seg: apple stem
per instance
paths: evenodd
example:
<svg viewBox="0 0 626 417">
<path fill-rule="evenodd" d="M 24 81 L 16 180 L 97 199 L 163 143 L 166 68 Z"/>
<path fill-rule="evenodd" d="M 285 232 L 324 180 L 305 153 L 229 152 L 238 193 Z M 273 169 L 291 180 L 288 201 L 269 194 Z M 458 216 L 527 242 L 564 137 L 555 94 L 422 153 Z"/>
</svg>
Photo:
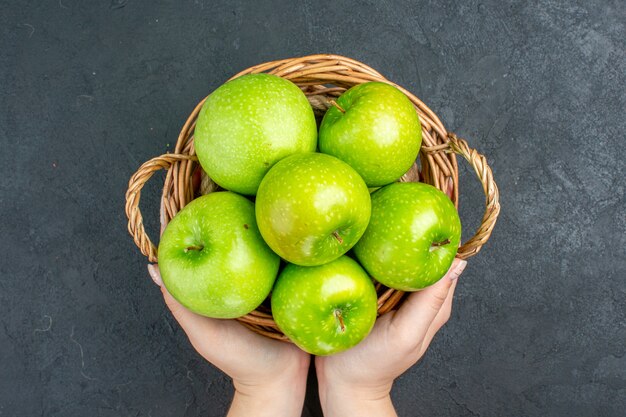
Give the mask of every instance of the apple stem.
<svg viewBox="0 0 626 417">
<path fill-rule="evenodd" d="M 200 245 L 196 245 L 198 246 L 190 246 L 186 248 L 185 249 L 185 253 L 186 253 L 191 250 L 200 251 L 204 249 L 204 246 Z"/>
<path fill-rule="evenodd" d="M 341 310 L 337 309 L 335 309 L 334 314 L 337 319 L 339 322 L 340 328 L 342 333 L 345 332 L 345 326 Z"/>
<path fill-rule="evenodd" d="M 344 242 L 342 238 L 337 231 L 334 231 L 332 234 L 339 243 L 339 244 L 343 244 Z"/>
<path fill-rule="evenodd" d="M 430 249 L 431 251 L 436 249 L 442 246 L 446 245 L 450 243 L 450 239 L 446 239 L 440 242 L 433 242 L 431 245 Z"/>
<path fill-rule="evenodd" d="M 330 100 L 329 102 L 340 111 L 343 113 L 345 113 L 345 109 L 344 109 L 334 100 Z"/>
</svg>

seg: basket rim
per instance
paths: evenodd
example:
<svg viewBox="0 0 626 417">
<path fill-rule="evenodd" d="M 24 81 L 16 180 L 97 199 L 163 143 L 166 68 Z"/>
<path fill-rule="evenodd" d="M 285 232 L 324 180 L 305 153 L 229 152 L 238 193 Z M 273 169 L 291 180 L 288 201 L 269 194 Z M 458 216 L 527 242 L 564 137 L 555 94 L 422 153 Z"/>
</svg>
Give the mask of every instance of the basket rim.
<svg viewBox="0 0 626 417">
<path fill-rule="evenodd" d="M 457 257 L 467 259 L 479 252 L 490 236 L 500 211 L 499 192 L 486 158 L 468 145 L 466 141 L 447 131 L 436 114 L 408 90 L 388 80 L 369 66 L 353 59 L 331 54 L 318 54 L 272 61 L 251 67 L 236 74 L 230 80 L 250 73 L 267 72 L 290 80 L 301 87 L 315 110 L 324 111 L 332 104 L 323 98 L 335 97 L 351 85 L 375 80 L 393 85 L 402 91 L 414 104 L 422 125 L 422 144 L 418 160 L 422 168 L 418 173 L 418 179 L 431 184 L 448 194 L 458 210 L 458 169 L 456 154 L 461 155 L 473 168 L 483 187 L 486 205 L 481 224 L 474 236 L 460 246 Z M 157 170 L 166 169 L 167 173 L 161 198 L 160 211 L 161 232 L 172 217 L 194 197 L 194 176 L 199 166 L 193 144 L 193 134 L 196 119 L 206 99 L 205 97 L 195 107 L 184 124 L 178 137 L 174 153 L 168 153 L 146 161 L 131 178 L 126 195 L 126 213 L 129 220 L 128 228 L 136 244 L 151 262 L 157 262 L 157 250 L 145 231 L 139 205 L 141 188 Z M 256 310 L 236 320 L 256 332 L 275 339 L 288 340 L 277 327 L 269 313 Z M 396 307 L 404 297 L 404 292 L 387 288 L 377 287 L 379 294 L 379 316 Z M 412 180 L 405 176 L 400 181 Z"/>
</svg>

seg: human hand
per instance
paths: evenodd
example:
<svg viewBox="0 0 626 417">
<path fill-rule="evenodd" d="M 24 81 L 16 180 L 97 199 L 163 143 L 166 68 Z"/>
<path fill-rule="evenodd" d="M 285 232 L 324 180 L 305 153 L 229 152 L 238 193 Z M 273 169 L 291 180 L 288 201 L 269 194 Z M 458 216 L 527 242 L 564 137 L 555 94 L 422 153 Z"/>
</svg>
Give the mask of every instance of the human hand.
<svg viewBox="0 0 626 417">
<path fill-rule="evenodd" d="M 450 269 L 444 277 L 435 284 L 409 296 L 398 310 L 389 312 L 378 318 L 372 331 L 365 340 L 350 350 L 332 356 L 316 357 L 315 362 L 319 386 L 319 394 L 322 408 L 326 417 L 353 415 L 364 416 L 396 416 L 389 394 L 393 381 L 421 358 L 438 330 L 446 323 L 450 316 L 453 296 L 457 280 L 467 262 L 456 258 Z"/>
<path fill-rule="evenodd" d="M 252 332 L 234 320 L 224 320 L 208 318 L 189 311 L 174 299 L 167 291 L 162 282 L 157 265 L 148 265 L 151 278 L 160 286 L 166 304 L 187 335 L 194 349 L 208 361 L 232 378 L 235 389 L 235 396 L 228 415 L 232 417 L 237 416 L 300 416 L 303 407 L 310 356 L 292 344 L 270 339 Z"/>
</svg>

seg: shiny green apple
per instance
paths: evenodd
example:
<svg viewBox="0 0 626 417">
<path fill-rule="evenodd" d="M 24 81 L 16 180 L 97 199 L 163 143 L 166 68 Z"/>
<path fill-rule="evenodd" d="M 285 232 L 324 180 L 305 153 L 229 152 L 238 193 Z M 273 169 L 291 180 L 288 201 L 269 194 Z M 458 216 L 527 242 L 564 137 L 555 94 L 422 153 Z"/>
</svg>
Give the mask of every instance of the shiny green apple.
<svg viewBox="0 0 626 417">
<path fill-rule="evenodd" d="M 270 249 L 261 237 L 255 219 L 254 204 L 246 198 L 231 192 L 216 192 L 195 199 L 182 209 L 167 226 L 162 236 L 158 249 L 158 263 L 164 285 L 174 298 L 191 311 L 210 317 L 221 318 L 234 318 L 247 314 L 261 304 L 270 292 L 278 272 L 280 260 Z"/>
<path fill-rule="evenodd" d="M 337 99 L 337 107 L 331 107 L 326 113 L 321 124 L 319 134 L 319 148 L 321 152 L 335 156 L 351 165 L 363 178 L 369 187 L 377 187 L 394 182 L 407 172 L 417 158 L 421 143 L 421 126 L 416 110 L 408 98 L 397 88 L 388 84 L 379 82 L 368 82 L 350 88 Z"/>
<path fill-rule="evenodd" d="M 285 267 L 276 282 L 271 299 L 272 314 L 279 328 L 298 346 L 307 352 L 317 355 L 329 355 L 346 350 L 356 345 L 368 335 L 374 324 L 377 313 L 377 294 L 371 279 L 355 261 L 345 255 L 333 261 L 320 266 L 306 267 L 290 264 Z"/>
<path fill-rule="evenodd" d="M 405 291 L 415 291 L 433 284 L 443 277 L 451 265 L 459 247 L 461 232 L 461 224 L 457 211 L 448 196 L 433 186 L 422 183 L 393 183 L 372 193 L 372 211 L 369 225 L 365 233 L 354 249 L 354 253 L 361 264 L 371 276 L 386 286 Z"/>
<path fill-rule="evenodd" d="M 219 87 L 208 97 L 198 116 L 195 132 L 194 144 L 201 166 L 214 181 L 223 188 L 243 194 L 254 195 L 263 177 L 276 162 L 285 157 L 296 153 L 315 152 L 317 143 L 317 129 L 313 111 L 304 93 L 293 83 L 285 79 L 267 74 L 250 74 L 232 80 Z"/>
<path fill-rule="evenodd" d="M 349 165 L 331 156 L 318 153 L 309 153 L 290 156 L 278 162 L 267 174 L 261 183 L 256 198 L 256 216 L 261 234 L 273 251 L 289 262 L 300 265 L 308 266 L 324 264 L 338 258 L 352 248 L 365 231 L 370 217 L 371 202 L 368 190 L 362 179 Z"/>
</svg>

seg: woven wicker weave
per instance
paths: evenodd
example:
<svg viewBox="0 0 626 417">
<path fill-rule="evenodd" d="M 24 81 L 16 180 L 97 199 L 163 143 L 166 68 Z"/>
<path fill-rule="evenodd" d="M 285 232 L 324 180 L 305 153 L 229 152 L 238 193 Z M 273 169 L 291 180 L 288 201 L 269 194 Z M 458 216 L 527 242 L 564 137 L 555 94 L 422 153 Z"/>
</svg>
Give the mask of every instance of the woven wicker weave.
<svg viewBox="0 0 626 417">
<path fill-rule="evenodd" d="M 241 72 L 232 78 L 251 73 L 267 72 L 291 80 L 304 91 L 317 115 L 322 115 L 330 105 L 331 101 L 351 86 L 370 81 L 386 82 L 399 88 L 414 104 L 422 125 L 423 139 L 418 161 L 400 181 L 422 181 L 433 185 L 447 193 L 458 208 L 458 169 L 456 155 L 460 155 L 471 165 L 482 184 L 486 199 L 486 207 L 481 224 L 475 235 L 460 246 L 457 257 L 466 259 L 476 254 L 487 241 L 495 224 L 500 209 L 498 188 L 484 156 L 469 147 L 466 141 L 447 131 L 437 116 L 420 100 L 408 91 L 388 80 L 375 70 L 353 59 L 335 55 L 314 55 L 304 57 L 280 60 L 258 65 Z M 204 100 L 195 107 L 179 134 L 174 152 L 159 156 L 144 163 L 131 178 L 126 196 L 126 213 L 129 220 L 128 229 L 138 247 L 151 263 L 157 262 L 157 249 L 146 234 L 139 205 L 142 186 L 159 169 L 168 169 L 161 200 L 161 232 L 169 220 L 197 195 L 214 191 L 218 188 L 199 167 L 193 146 L 193 136 L 196 119 Z M 275 324 L 268 306 L 261 306 L 256 310 L 238 319 L 242 324 L 256 332 L 275 339 L 288 340 Z M 378 313 L 382 314 L 394 308 L 402 301 L 405 293 L 377 284 L 378 298 Z"/>
</svg>

